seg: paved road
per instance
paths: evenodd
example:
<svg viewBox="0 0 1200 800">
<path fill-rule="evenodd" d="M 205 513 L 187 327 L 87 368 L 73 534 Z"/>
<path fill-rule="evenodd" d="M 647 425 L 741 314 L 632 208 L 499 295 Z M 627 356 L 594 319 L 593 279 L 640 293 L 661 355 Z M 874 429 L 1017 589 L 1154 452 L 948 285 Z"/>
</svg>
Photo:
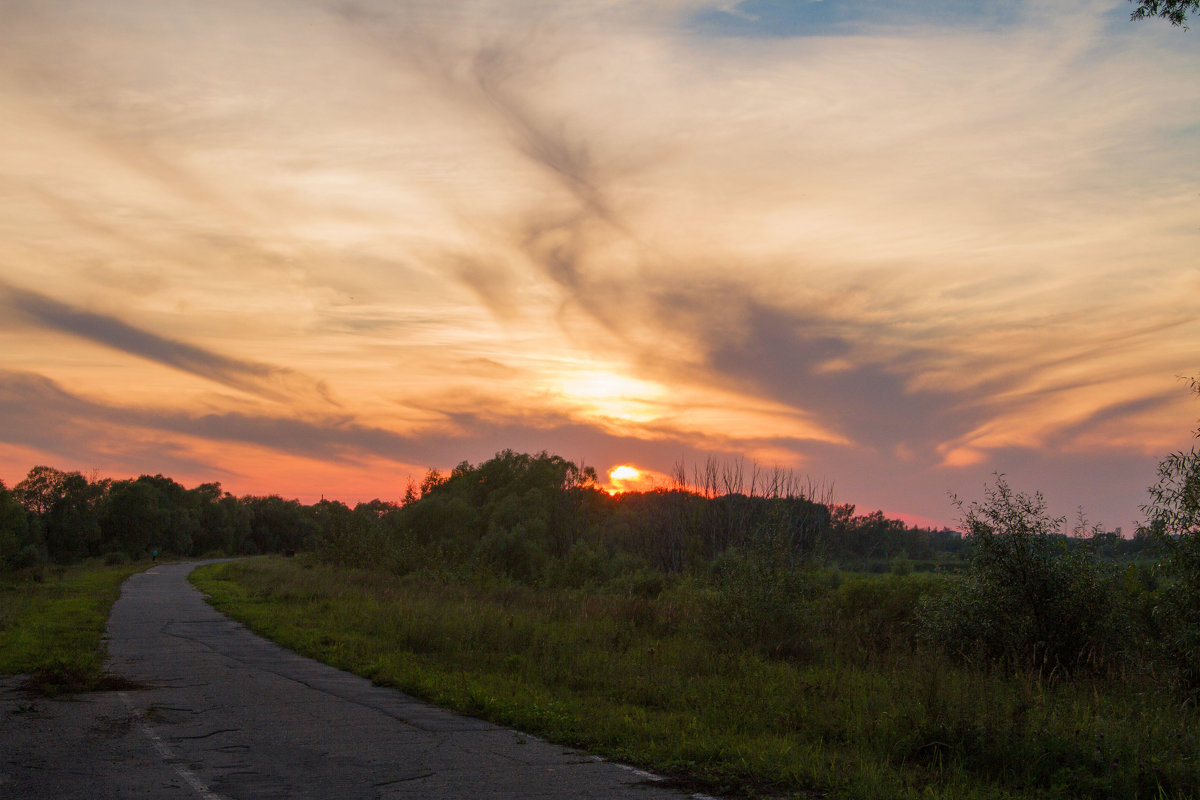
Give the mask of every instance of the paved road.
<svg viewBox="0 0 1200 800">
<path fill-rule="evenodd" d="M 16 691 L 12 680 L 0 685 L 0 798 L 185 798 L 209 800 L 404 798 L 603 798 L 607 800 L 677 800 L 685 796 L 656 784 L 643 773 L 434 707 L 295 654 L 258 637 L 212 609 L 185 579 L 196 564 L 161 565 L 128 580 L 108 622 L 111 671 L 152 688 L 134 691 L 94 693 L 60 701 L 27 698 Z"/>
</svg>

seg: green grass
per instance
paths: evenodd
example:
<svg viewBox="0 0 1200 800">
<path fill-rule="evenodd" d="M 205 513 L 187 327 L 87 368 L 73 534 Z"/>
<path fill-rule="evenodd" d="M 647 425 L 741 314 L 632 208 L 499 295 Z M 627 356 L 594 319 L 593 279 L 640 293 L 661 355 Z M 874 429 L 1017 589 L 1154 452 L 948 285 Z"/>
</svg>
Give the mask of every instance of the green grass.
<svg viewBox="0 0 1200 800">
<path fill-rule="evenodd" d="M 105 674 L 103 667 L 105 656 L 103 638 L 109 610 L 119 596 L 119 587 L 127 577 L 148 567 L 149 563 L 103 567 L 98 561 L 72 567 L 51 569 L 39 580 L 0 575 L 0 674 L 29 674 L 28 687 L 49 696 L 114 687 L 113 679 Z"/>
<path fill-rule="evenodd" d="M 581 591 L 433 580 L 327 567 L 301 560 L 259 559 L 201 569 L 192 578 L 219 608 L 294 650 L 451 708 L 665 773 L 712 792 L 768 796 L 863 798 L 1179 798 L 1200 796 L 1197 711 L 1155 690 L 1153 682 L 1135 674 L 1066 682 L 966 668 L 922 650 L 903 635 L 905 609 L 911 609 L 916 588 L 936 587 L 927 576 L 860 578 L 827 588 L 810 615 L 811 653 L 787 661 L 711 636 L 705 590 L 679 581 L 654 598 L 605 590 Z"/>
</svg>

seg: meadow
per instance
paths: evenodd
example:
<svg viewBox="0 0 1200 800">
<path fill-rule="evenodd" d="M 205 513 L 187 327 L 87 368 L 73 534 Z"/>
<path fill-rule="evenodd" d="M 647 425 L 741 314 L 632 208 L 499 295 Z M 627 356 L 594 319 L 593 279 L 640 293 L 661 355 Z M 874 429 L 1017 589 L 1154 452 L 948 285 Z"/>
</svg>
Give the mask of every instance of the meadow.
<svg viewBox="0 0 1200 800">
<path fill-rule="evenodd" d="M 1196 711 L 1154 675 L 1131 664 L 1063 676 L 1028 665 L 1021 668 L 951 658 L 921 637 L 916 621 L 925 599 L 946 594 L 959 578 L 922 573 L 870 575 L 811 570 L 787 603 L 789 622 L 766 627 L 757 642 L 730 626 L 731 601 L 709 582 L 684 575 L 641 584 L 616 581 L 584 587 L 532 586 L 480 572 L 466 575 L 350 568 L 303 557 L 258 559 L 203 568 L 193 579 L 218 608 L 292 649 L 445 706 L 668 775 L 688 787 L 747 797 L 930 798 L 1180 798 L 1200 796 Z"/>
</svg>

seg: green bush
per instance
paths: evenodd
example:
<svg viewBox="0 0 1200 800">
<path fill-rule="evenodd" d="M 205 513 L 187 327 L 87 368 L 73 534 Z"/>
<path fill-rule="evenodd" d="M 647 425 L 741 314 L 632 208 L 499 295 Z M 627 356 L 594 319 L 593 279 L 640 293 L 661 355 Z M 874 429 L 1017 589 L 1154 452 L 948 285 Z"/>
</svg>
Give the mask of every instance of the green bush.
<svg viewBox="0 0 1200 800">
<path fill-rule="evenodd" d="M 1151 531 L 1164 547 L 1165 555 L 1160 565 L 1162 581 L 1154 610 L 1154 620 L 1158 627 L 1159 655 L 1174 668 L 1182 688 L 1192 696 L 1200 696 L 1200 452 L 1193 446 L 1190 450 L 1172 453 L 1158 465 L 1158 482 L 1150 490 L 1150 503 L 1143 509 L 1149 519 Z M 1200 394 L 1200 381 L 1192 379 L 1191 388 Z M 1194 434 L 1200 440 L 1200 428 Z"/>
<path fill-rule="evenodd" d="M 511 528 L 492 525 L 488 533 L 480 540 L 475 549 L 475 555 L 478 563 L 485 568 L 528 585 L 535 583 L 541 576 L 546 567 L 547 557 L 537 540 L 531 537 L 523 524 L 519 523 Z"/>
<path fill-rule="evenodd" d="M 892 574 L 880 576 L 847 578 L 830 597 L 833 612 L 838 620 L 842 636 L 850 636 L 861 651 L 886 651 L 909 642 L 914 634 L 912 626 L 920 608 L 922 599 L 940 597 L 950 583 L 948 577 L 931 573 L 912 573 L 902 575 Z"/>
<path fill-rule="evenodd" d="M 1122 615 L 1114 600 L 1113 581 L 1083 541 L 1072 541 L 1058 532 L 1064 520 L 1048 515 L 1043 495 L 1014 492 L 1000 475 L 994 487 L 986 488 L 984 502 L 970 504 L 964 511 L 962 527 L 975 546 L 968 573 L 941 596 L 924 601 L 919 615 L 923 636 L 958 656 L 1053 674 L 1106 666 L 1118 657 L 1124 637 L 1118 636 Z"/>
<path fill-rule="evenodd" d="M 813 602 L 817 589 L 811 572 L 780 564 L 763 551 L 730 549 L 713 561 L 713 588 L 702 595 L 701 623 L 707 636 L 723 649 L 754 648 L 767 656 L 801 660 L 809 659 L 815 653 L 814 638 L 817 632 L 817 612 Z"/>
</svg>

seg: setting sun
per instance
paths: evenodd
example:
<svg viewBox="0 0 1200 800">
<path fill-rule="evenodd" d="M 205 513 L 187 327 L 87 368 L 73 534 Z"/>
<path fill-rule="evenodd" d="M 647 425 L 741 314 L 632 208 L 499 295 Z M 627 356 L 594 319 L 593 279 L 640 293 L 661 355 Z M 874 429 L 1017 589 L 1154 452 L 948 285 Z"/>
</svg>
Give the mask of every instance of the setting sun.
<svg viewBox="0 0 1200 800">
<path fill-rule="evenodd" d="M 652 491 L 659 486 L 666 485 L 669 481 L 666 475 L 651 470 L 639 468 L 628 464 L 620 464 L 609 469 L 607 473 L 609 480 L 603 487 L 605 491 L 614 495 L 623 493 Z"/>
<path fill-rule="evenodd" d="M 626 465 L 622 465 L 614 468 L 610 471 L 609 476 L 612 481 L 629 481 L 638 479 L 640 476 L 640 471 L 633 467 Z"/>
</svg>

